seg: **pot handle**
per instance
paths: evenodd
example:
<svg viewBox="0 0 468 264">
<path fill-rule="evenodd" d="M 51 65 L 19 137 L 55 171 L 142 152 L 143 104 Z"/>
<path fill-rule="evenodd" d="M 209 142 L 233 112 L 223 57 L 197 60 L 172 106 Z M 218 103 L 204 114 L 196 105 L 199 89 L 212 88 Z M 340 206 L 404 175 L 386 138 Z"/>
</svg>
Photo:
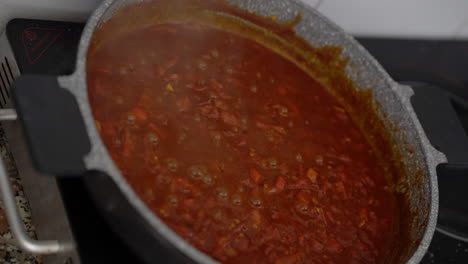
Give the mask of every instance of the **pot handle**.
<svg viewBox="0 0 468 264">
<path fill-rule="evenodd" d="M 414 109 L 432 145 L 446 155 L 447 159 L 447 163 L 440 164 L 437 168 L 439 195 L 439 210 L 437 230 L 446 235 L 461 241 L 468 241 L 468 225 L 466 221 L 468 214 L 466 203 L 462 203 L 468 199 L 466 188 L 468 181 L 468 102 L 461 98 L 440 88 L 424 83 L 407 83 L 413 87 L 415 94 L 411 99 Z"/>
<path fill-rule="evenodd" d="M 23 75 L 16 79 L 12 89 L 13 98 L 18 117 L 22 124 L 27 143 L 32 156 L 32 160 L 36 169 L 42 173 L 59 176 L 75 176 L 84 174 L 86 170 L 83 157 L 90 152 L 91 147 L 84 121 L 76 99 L 72 93 L 65 89 L 59 86 L 56 76 Z"/>
<path fill-rule="evenodd" d="M 468 175 L 468 127 L 464 127 L 462 120 L 464 112 L 468 123 L 468 102 L 457 96 L 435 86 L 424 83 L 415 82 L 405 83 L 409 85 L 415 90 L 415 95 L 411 97 L 411 102 L 416 113 L 432 145 L 447 156 L 448 163 L 439 165 L 441 170 L 450 171 L 450 175 Z"/>
<path fill-rule="evenodd" d="M 90 144 L 82 116 L 75 98 L 70 92 L 60 87 L 55 76 L 31 76 L 25 75 L 16 79 L 12 87 L 13 98 L 16 109 L 4 109 L 0 111 L 0 121 L 21 120 L 27 144 L 32 155 L 33 164 L 37 170 L 43 173 L 60 176 L 81 175 L 86 171 L 83 158 L 90 150 Z M 29 253 L 40 255 L 64 253 L 74 248 L 70 242 L 54 240 L 35 240 L 30 238 L 26 232 L 19 214 L 9 178 L 3 161 L 0 157 L 0 194 L 5 206 L 5 212 L 12 234 L 20 248 Z"/>
</svg>

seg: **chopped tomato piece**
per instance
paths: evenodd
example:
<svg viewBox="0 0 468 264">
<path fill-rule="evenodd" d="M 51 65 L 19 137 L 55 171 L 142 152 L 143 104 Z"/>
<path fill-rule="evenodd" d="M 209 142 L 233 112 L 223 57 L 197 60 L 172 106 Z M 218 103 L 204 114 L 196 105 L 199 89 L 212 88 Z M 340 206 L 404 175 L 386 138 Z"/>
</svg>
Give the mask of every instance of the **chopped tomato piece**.
<svg viewBox="0 0 468 264">
<path fill-rule="evenodd" d="M 259 211 L 258 210 L 254 210 L 252 213 L 252 223 L 256 225 L 260 225 L 262 221 L 262 217 Z"/>
<path fill-rule="evenodd" d="M 226 112 L 223 111 L 221 114 L 222 121 L 226 124 L 228 125 L 235 126 L 239 126 L 239 122 L 238 118 L 234 115 L 230 113 Z"/>
<path fill-rule="evenodd" d="M 286 183 L 285 179 L 281 176 L 277 177 L 275 185 L 277 191 L 279 192 L 283 191 L 286 185 Z"/>
<path fill-rule="evenodd" d="M 185 199 L 184 201 L 184 205 L 187 207 L 193 207 L 195 205 L 196 201 L 196 200 L 192 198 L 190 199 Z"/>
<path fill-rule="evenodd" d="M 137 107 L 132 110 L 132 111 L 138 121 L 146 121 L 148 118 L 148 116 L 145 111 L 144 111 L 140 108 Z"/>
<path fill-rule="evenodd" d="M 253 168 L 251 168 L 250 171 L 250 176 L 253 182 L 257 184 L 261 182 L 264 178 L 258 171 L 257 169 Z"/>
<path fill-rule="evenodd" d="M 178 80 L 180 79 L 178 78 L 180 78 L 178 74 L 172 73 L 174 74 L 170 74 L 162 79 L 165 81 L 168 82 L 174 82 Z"/>
<path fill-rule="evenodd" d="M 278 93 L 281 95 L 286 95 L 287 93 L 287 91 L 285 87 L 281 86 L 280 85 L 277 89 Z"/>
</svg>

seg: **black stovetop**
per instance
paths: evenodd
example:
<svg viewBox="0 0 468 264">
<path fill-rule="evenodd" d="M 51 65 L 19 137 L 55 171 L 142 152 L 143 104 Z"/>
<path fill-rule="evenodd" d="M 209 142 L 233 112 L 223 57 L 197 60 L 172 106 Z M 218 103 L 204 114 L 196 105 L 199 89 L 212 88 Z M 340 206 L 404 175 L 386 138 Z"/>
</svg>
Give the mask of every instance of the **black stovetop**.
<svg viewBox="0 0 468 264">
<path fill-rule="evenodd" d="M 435 84 L 468 100 L 468 41 L 416 40 L 387 39 L 357 38 L 377 59 L 396 81 L 420 81 Z M 72 73 L 76 56 L 76 52 L 83 25 L 76 23 L 68 23 L 31 20 L 14 20 L 7 26 L 7 33 L 12 46 L 22 74 L 48 74 L 55 75 Z M 138 259 L 110 229 L 99 215 L 80 180 L 67 178 L 58 180 L 67 209 L 75 238 L 77 242 L 81 259 L 84 264 L 121 263 L 139 263 Z M 468 244 L 436 232 L 428 252 L 421 263 L 449 264 L 468 263 Z M 170 260 L 154 260 L 158 263 L 170 263 Z M 468 124 L 467 115 L 462 118 Z"/>
<path fill-rule="evenodd" d="M 371 53 L 396 81 L 402 82 L 411 81 L 416 81 L 434 84 L 456 95 L 468 100 L 468 41 L 389 39 L 361 38 L 357 39 Z M 468 263 L 468 243 L 449 237 L 436 231 L 429 249 L 421 264 L 455 264 Z M 442 177 L 446 175 L 438 175 L 440 194 L 440 214 L 444 213 L 446 207 L 453 207 L 448 202 L 455 202 L 466 209 L 466 202 L 462 199 L 455 200 L 448 197 L 454 189 L 459 189 L 464 186 L 453 186 L 449 179 Z M 459 111 L 459 117 L 465 125 L 465 130 L 468 123 L 468 113 Z M 466 187 L 468 183 L 468 177 L 464 182 Z M 462 219 L 468 223 L 468 219 Z M 466 234 L 466 230 L 461 231 Z"/>
</svg>

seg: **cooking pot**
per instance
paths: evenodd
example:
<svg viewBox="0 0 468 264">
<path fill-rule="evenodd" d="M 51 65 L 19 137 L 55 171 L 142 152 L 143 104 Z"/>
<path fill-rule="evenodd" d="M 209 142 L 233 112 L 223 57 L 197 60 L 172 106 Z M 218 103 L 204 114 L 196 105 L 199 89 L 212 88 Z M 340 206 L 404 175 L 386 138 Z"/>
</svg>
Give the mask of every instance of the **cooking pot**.
<svg viewBox="0 0 468 264">
<path fill-rule="evenodd" d="M 128 184 L 107 151 L 96 128 L 87 93 L 86 67 L 87 51 L 96 29 L 102 23 L 113 17 L 117 11 L 139 0 L 106 0 L 96 10 L 90 18 L 84 30 L 80 43 L 75 72 L 68 76 L 23 76 L 16 80 L 13 90 L 15 107 L 24 129 L 36 169 L 42 172 L 63 177 L 78 176 L 83 178 L 89 192 L 109 223 L 136 252 L 142 259 L 149 263 L 163 257 L 170 257 L 172 263 L 216 263 L 211 258 L 190 245 L 164 224 L 156 215 L 152 213 Z M 409 233 L 401 235 L 401 242 L 394 246 L 398 255 L 389 257 L 389 263 L 418 263 L 424 255 L 429 245 L 436 226 L 438 207 L 438 196 L 436 166 L 447 161 L 445 155 L 433 148 L 426 136 L 410 102 L 413 92 L 410 86 L 400 84 L 391 79 L 374 58 L 355 40 L 336 25 L 307 5 L 297 0 L 227 0 L 228 4 L 264 17 L 276 17 L 276 21 L 296 21 L 294 27 L 295 33 L 314 47 L 329 46 L 342 47 L 341 57 L 348 58 L 346 73 L 357 91 L 370 91 L 372 103 L 376 114 L 384 123 L 391 136 L 395 151 L 401 153 L 404 175 L 398 182 L 398 190 L 406 197 L 408 208 L 406 219 Z M 0 168 L 0 187 L 13 234 L 22 248 L 34 254 L 54 254 L 68 250 L 71 246 L 59 241 L 35 241 L 26 235 L 20 222 L 3 163 Z M 232 14 L 216 14 L 236 20 Z"/>
</svg>

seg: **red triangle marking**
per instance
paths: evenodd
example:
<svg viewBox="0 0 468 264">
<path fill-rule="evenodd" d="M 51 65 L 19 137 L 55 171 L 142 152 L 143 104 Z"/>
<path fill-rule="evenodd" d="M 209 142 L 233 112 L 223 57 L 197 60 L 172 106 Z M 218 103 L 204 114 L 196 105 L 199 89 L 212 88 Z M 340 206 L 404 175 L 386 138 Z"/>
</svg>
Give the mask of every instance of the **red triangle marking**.
<svg viewBox="0 0 468 264">
<path fill-rule="evenodd" d="M 49 28 L 31 27 L 23 30 L 22 35 L 22 42 L 26 55 L 27 59 L 30 64 L 35 64 L 45 53 L 56 41 L 64 31 L 64 29 L 58 28 Z"/>
</svg>

